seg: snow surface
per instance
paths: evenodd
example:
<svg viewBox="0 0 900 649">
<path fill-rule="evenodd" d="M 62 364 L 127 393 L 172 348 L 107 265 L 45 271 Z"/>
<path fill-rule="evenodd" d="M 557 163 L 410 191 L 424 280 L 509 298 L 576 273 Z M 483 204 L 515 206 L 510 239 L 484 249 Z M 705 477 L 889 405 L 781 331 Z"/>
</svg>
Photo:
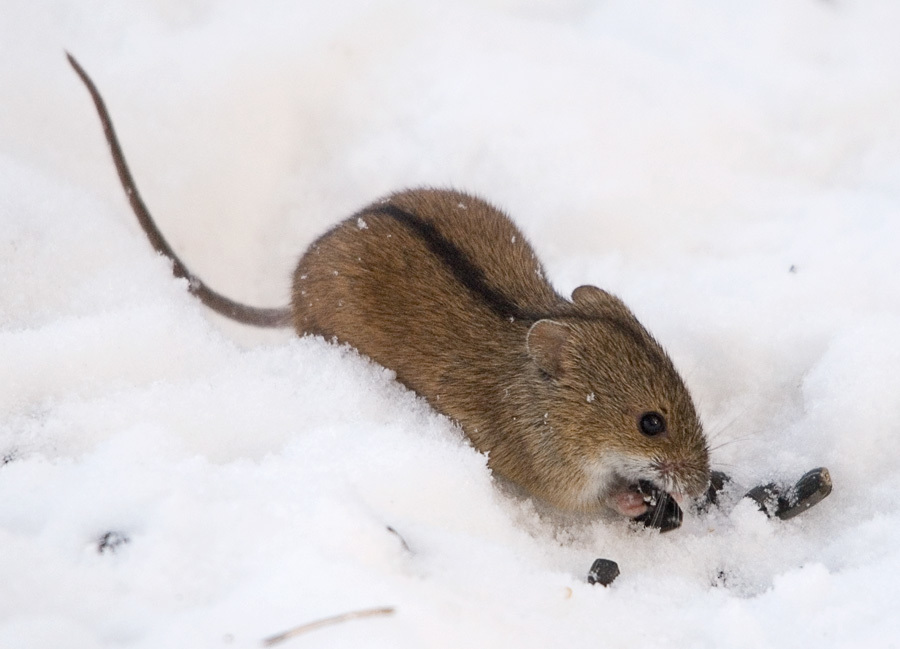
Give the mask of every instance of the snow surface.
<svg viewBox="0 0 900 649">
<path fill-rule="evenodd" d="M 361 608 L 393 606 L 396 614 L 330 626 L 285 642 L 285 647 L 885 647 L 900 644 L 900 506 L 895 496 L 900 474 L 900 7 L 894 0 L 689 1 L 509 0 L 410 1 L 4 0 L 0 14 L 0 359 L 0 648 L 258 647 L 262 639 L 309 621 Z M 669 350 L 696 397 L 714 449 L 714 463 L 747 487 L 827 465 L 836 486 L 829 500 L 790 522 L 770 521 L 744 501 L 663 535 L 615 520 L 563 519 L 497 482 L 457 428 L 392 380 L 391 372 L 321 340 L 252 331 L 209 314 L 150 250 L 121 193 L 89 98 L 65 60 L 64 48 L 76 54 L 103 90 L 144 196 L 176 249 L 214 287 L 240 300 L 273 307 L 286 302 L 291 268 L 304 246 L 331 224 L 389 190 L 424 184 L 465 188 L 506 208 L 533 242 L 560 291 L 590 281 L 620 294 Z M 585 573 L 596 556 L 617 560 L 623 573 L 609 589 L 586 584 Z M 98 542 L 109 531 L 128 541 L 100 553 Z"/>
</svg>

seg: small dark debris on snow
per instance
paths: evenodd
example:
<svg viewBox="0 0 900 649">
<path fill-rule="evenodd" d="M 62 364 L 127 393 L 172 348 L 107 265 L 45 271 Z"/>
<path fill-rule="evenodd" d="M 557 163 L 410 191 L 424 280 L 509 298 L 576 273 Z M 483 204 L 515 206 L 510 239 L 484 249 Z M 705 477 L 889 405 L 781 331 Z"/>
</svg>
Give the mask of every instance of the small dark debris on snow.
<svg viewBox="0 0 900 649">
<path fill-rule="evenodd" d="M 711 585 L 714 587 L 728 587 L 730 579 L 730 575 L 725 569 L 721 569 L 717 571 Z"/>
<path fill-rule="evenodd" d="M 116 552 L 121 546 L 130 542 L 130 539 L 124 534 L 113 530 L 102 535 L 97 542 L 97 550 L 102 554 Z"/>
<path fill-rule="evenodd" d="M 796 266 L 792 264 L 789 268 L 789 270 L 788 272 L 792 274 L 796 274 L 797 270 L 797 268 Z"/>
<path fill-rule="evenodd" d="M 618 565 L 615 561 L 601 558 L 597 558 L 593 563 L 588 574 L 587 579 L 588 583 L 593 585 L 598 583 L 604 586 L 608 586 L 619 576 L 620 572 Z"/>
<path fill-rule="evenodd" d="M 411 550 L 408 544 L 404 538 L 397 530 L 390 526 L 387 526 L 386 529 L 395 536 L 396 536 L 400 543 L 404 551 L 411 553 Z"/>
<path fill-rule="evenodd" d="M 0 466 L 4 466 L 4 465 L 8 464 L 17 459 L 17 455 L 15 451 L 9 451 L 0 456 Z"/>
</svg>

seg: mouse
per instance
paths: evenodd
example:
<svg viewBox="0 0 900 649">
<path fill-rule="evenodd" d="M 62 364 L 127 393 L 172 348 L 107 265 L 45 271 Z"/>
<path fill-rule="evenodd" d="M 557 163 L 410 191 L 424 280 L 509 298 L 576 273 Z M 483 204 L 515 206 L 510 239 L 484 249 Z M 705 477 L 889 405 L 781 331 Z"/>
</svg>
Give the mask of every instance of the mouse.
<svg viewBox="0 0 900 649">
<path fill-rule="evenodd" d="M 412 188 L 384 196 L 342 220 L 312 242 L 300 258 L 292 278 L 290 304 L 275 309 L 245 305 L 211 289 L 180 260 L 157 227 L 134 182 L 105 104 L 95 84 L 71 53 L 66 56 L 93 99 L 122 186 L 136 216 L 155 251 L 171 260 L 174 276 L 188 280 L 188 290 L 213 311 L 249 326 L 292 328 L 299 336 L 319 336 L 331 343 L 348 345 L 395 373 L 397 381 L 424 398 L 433 409 L 457 423 L 476 450 L 486 455 L 491 471 L 538 500 L 564 511 L 591 514 L 611 511 L 632 519 L 647 513 L 646 484 L 679 500 L 701 496 L 710 482 L 708 442 L 689 390 L 664 349 L 619 297 L 594 285 L 578 286 L 567 299 L 553 288 L 531 244 L 505 213 L 482 198 L 454 189 Z"/>
</svg>

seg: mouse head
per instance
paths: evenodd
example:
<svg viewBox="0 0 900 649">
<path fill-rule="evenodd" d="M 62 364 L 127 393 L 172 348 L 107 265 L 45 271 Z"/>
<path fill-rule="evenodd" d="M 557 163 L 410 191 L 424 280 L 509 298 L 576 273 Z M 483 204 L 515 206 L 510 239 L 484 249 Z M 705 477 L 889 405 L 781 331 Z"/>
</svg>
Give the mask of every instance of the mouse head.
<svg viewBox="0 0 900 649">
<path fill-rule="evenodd" d="M 707 442 L 687 388 L 663 349 L 618 298 L 594 286 L 581 286 L 572 293 L 573 309 L 559 318 L 539 320 L 532 325 L 526 339 L 527 351 L 553 392 L 552 408 L 546 417 L 561 445 L 556 450 L 570 470 L 581 471 L 581 510 L 599 501 L 629 516 L 641 515 L 646 507 L 636 485 L 643 479 L 678 498 L 682 495 L 697 496 L 707 487 L 709 470 Z"/>
</svg>

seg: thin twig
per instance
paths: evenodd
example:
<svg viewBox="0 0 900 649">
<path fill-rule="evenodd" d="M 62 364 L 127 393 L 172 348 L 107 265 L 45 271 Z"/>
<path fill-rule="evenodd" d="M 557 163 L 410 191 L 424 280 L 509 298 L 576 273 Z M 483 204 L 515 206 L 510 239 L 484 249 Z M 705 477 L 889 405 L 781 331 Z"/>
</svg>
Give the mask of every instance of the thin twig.
<svg viewBox="0 0 900 649">
<path fill-rule="evenodd" d="M 321 619 L 308 623 L 302 625 L 280 634 L 266 638 L 263 642 L 264 646 L 272 646 L 295 636 L 326 626 L 360 618 L 382 615 L 391 615 L 396 611 L 393 607 L 378 608 L 359 610 Z"/>
</svg>

